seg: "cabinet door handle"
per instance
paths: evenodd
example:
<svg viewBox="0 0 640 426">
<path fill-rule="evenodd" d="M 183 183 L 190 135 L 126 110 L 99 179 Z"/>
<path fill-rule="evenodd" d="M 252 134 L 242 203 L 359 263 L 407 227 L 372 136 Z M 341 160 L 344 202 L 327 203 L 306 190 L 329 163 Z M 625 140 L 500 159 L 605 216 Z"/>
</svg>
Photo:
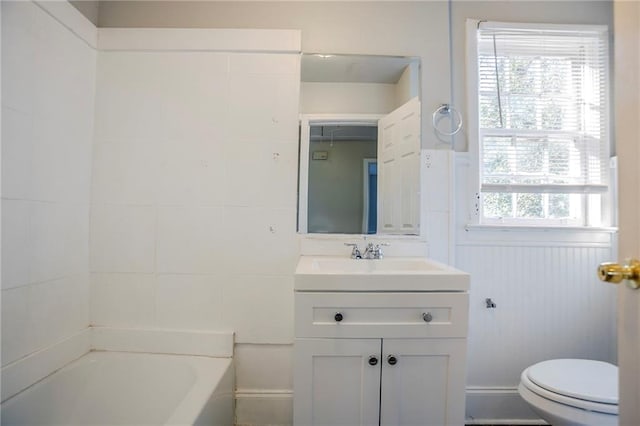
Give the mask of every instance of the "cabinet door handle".
<svg viewBox="0 0 640 426">
<path fill-rule="evenodd" d="M 422 316 L 423 320 L 428 323 L 432 321 L 433 317 L 431 313 L 429 312 L 425 312 L 427 313 L 423 313 Z"/>
<path fill-rule="evenodd" d="M 389 365 L 396 365 L 398 360 L 397 359 L 394 355 L 390 355 L 387 357 L 387 361 Z"/>
<path fill-rule="evenodd" d="M 342 321 L 344 317 L 342 313 L 340 312 L 336 312 L 334 316 L 334 320 L 337 322 L 341 322 Z"/>
<path fill-rule="evenodd" d="M 372 355 L 372 356 L 369 357 L 368 361 L 369 365 L 373 366 L 377 365 L 378 361 L 378 359 L 377 357 Z"/>
</svg>

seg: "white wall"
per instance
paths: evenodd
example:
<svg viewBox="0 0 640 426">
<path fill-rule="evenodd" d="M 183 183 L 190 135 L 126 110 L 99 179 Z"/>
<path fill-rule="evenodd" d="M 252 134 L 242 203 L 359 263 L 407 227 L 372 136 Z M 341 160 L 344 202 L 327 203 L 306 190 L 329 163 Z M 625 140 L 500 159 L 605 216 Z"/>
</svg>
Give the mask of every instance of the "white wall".
<svg viewBox="0 0 640 426">
<path fill-rule="evenodd" d="M 89 212 L 96 52 L 86 41 L 66 28 L 73 22 L 62 24 L 39 6 L 29 2 L 2 2 L 2 317 L 2 367 L 31 354 L 68 338 L 89 325 Z M 67 5 L 71 10 L 65 15 L 73 20 L 84 20 L 76 10 Z"/>
<path fill-rule="evenodd" d="M 395 104 L 394 109 L 404 104 L 414 97 L 420 95 L 420 86 L 419 71 L 420 65 L 414 62 L 407 66 L 403 72 L 401 77 L 396 84 L 395 99 Z"/>
<path fill-rule="evenodd" d="M 357 114 L 386 114 L 396 109 L 396 84 L 356 83 L 330 83 L 306 82 L 301 84 L 300 113 L 307 114 L 325 114 L 329 113 L 342 114 L 352 113 Z"/>
</svg>

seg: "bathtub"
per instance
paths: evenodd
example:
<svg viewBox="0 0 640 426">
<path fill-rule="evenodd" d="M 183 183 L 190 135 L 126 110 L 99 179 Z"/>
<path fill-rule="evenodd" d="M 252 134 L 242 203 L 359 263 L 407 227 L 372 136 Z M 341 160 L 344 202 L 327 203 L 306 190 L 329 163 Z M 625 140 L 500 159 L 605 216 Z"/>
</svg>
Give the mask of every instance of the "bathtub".
<svg viewBox="0 0 640 426">
<path fill-rule="evenodd" d="M 90 352 L 3 403 L 1 413 L 2 425 L 202 425 L 232 426 L 234 417 L 234 379 L 232 359 L 225 358 L 116 352 Z"/>
</svg>

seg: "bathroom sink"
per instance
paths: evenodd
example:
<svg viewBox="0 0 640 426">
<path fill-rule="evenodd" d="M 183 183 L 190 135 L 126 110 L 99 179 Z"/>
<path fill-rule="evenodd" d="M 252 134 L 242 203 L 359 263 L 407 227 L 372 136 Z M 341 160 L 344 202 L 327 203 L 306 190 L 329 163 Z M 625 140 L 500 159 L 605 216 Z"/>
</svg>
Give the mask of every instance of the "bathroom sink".
<svg viewBox="0 0 640 426">
<path fill-rule="evenodd" d="M 469 278 L 468 274 L 427 258 L 417 257 L 391 257 L 378 260 L 352 259 L 347 257 L 327 256 L 301 256 L 296 269 L 295 278 L 295 289 L 299 291 L 467 291 L 469 287 Z"/>
</svg>

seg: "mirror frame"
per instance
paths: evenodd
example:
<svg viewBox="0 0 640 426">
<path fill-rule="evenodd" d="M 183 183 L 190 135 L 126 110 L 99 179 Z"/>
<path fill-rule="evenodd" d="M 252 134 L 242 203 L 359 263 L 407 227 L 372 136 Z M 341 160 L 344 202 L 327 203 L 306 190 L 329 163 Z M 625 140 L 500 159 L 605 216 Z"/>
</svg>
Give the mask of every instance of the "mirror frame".
<svg viewBox="0 0 640 426">
<path fill-rule="evenodd" d="M 349 234 L 335 233 L 308 233 L 309 172 L 310 126 L 319 124 L 332 125 L 378 125 L 378 120 L 387 114 L 381 113 L 301 113 L 299 121 L 300 125 L 299 142 L 298 173 L 297 234 L 308 238 L 351 239 L 356 236 L 362 236 L 380 239 L 404 239 L 426 241 L 424 198 L 425 172 L 423 157 L 424 153 L 423 142 L 424 135 L 422 131 L 423 122 L 421 126 L 419 185 L 421 189 L 419 216 L 420 225 L 418 234 L 381 234 L 377 232 L 371 235 L 364 233 Z M 336 53 L 302 52 L 302 56 L 348 56 L 370 58 L 388 58 L 403 59 L 416 64 L 417 90 L 416 94 L 422 103 L 422 57 L 413 55 L 395 55 Z M 305 82 L 301 74 L 301 82 Z M 425 118 L 421 116 L 421 121 Z"/>
</svg>

